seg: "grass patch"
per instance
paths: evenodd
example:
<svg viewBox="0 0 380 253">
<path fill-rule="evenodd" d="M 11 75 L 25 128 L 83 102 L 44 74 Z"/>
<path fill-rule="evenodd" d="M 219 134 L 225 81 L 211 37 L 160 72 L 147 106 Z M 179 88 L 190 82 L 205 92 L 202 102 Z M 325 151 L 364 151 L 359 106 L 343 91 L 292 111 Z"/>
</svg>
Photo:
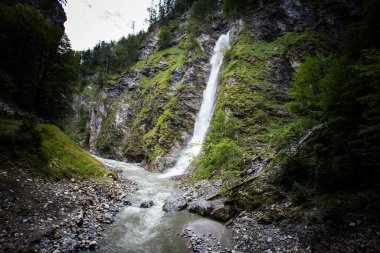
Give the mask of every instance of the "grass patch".
<svg viewBox="0 0 380 253">
<path fill-rule="evenodd" d="M 28 121 L 22 122 L 18 120 L 10 120 L 0 119 L 0 133 L 1 167 L 5 169 L 11 168 L 15 166 L 29 170 L 36 175 L 50 177 L 59 180 L 65 178 L 75 178 L 79 179 L 88 178 L 103 178 L 108 174 L 108 170 L 100 163 L 80 148 L 56 126 L 47 124 L 36 124 L 35 121 Z"/>
<path fill-rule="evenodd" d="M 116 74 L 111 74 L 107 76 L 106 85 L 111 86 L 115 86 L 119 83 L 121 76 L 121 74 L 115 73 Z"/>
<path fill-rule="evenodd" d="M 42 138 L 42 147 L 48 156 L 49 160 L 48 168 L 45 173 L 49 176 L 59 179 L 66 177 L 68 178 L 73 177 L 82 177 L 86 178 L 97 177 L 104 177 L 108 172 L 102 164 L 80 148 L 57 127 L 53 125 L 41 124 L 39 127 Z"/>
</svg>

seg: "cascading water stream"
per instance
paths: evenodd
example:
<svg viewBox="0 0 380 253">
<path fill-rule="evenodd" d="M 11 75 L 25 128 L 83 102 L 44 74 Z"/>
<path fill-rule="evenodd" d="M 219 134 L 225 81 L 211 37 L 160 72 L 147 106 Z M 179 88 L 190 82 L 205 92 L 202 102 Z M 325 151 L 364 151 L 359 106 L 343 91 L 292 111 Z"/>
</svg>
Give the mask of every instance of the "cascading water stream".
<svg viewBox="0 0 380 253">
<path fill-rule="evenodd" d="M 212 57 L 210 61 L 211 67 L 212 67 L 206 88 L 203 93 L 203 99 L 200 110 L 196 118 L 193 135 L 187 146 L 183 149 L 174 167 L 167 170 L 161 177 L 170 177 L 183 174 L 186 171 L 194 157 L 200 154 L 205 137 L 213 114 L 217 93 L 218 81 L 219 73 L 223 58 L 224 51 L 230 47 L 229 31 L 226 35 L 221 35 L 216 43 Z"/>
<path fill-rule="evenodd" d="M 222 224 L 187 212 L 167 213 L 162 210 L 165 199 L 171 195 L 178 192 L 172 181 L 165 177 L 183 174 L 189 166 L 193 158 L 199 154 L 211 120 L 215 104 L 219 71 L 222 63 L 224 50 L 229 48 L 229 33 L 225 35 L 221 35 L 216 43 L 213 55 L 210 61 L 212 68 L 206 88 L 203 94 L 203 101 L 195 123 L 193 136 L 188 144 L 183 150 L 175 166 L 171 168 L 164 174 L 151 173 L 136 164 L 132 164 L 95 157 L 107 166 L 120 171 L 120 169 L 127 178 L 136 182 L 139 189 L 130 196 L 131 206 L 125 208 L 118 214 L 116 222 L 111 227 L 105 235 L 101 243 L 102 252 L 113 253 L 129 252 L 138 253 L 164 253 L 189 252 L 188 246 L 180 239 L 178 235 L 186 224 L 193 222 L 205 232 L 218 231 L 221 245 L 227 245 L 230 237 Z M 145 200 L 153 200 L 154 206 L 147 209 L 143 209 L 139 207 L 140 203 Z"/>
</svg>

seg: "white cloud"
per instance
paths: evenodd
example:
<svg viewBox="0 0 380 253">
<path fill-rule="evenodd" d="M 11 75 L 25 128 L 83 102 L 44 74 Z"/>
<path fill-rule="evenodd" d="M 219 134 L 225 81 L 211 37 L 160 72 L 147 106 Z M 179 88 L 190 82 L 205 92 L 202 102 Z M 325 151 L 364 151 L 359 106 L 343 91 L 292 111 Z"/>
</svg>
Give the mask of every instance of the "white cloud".
<svg viewBox="0 0 380 253">
<path fill-rule="evenodd" d="M 67 17 L 67 20 L 65 24 L 66 32 L 70 40 L 74 50 L 82 50 L 93 47 L 95 45 L 100 41 L 118 40 L 123 36 L 125 36 L 132 32 L 131 24 L 135 20 L 135 32 L 148 28 L 144 20 L 148 17 L 147 8 L 151 6 L 151 0 L 68 0 L 66 6 L 64 6 Z"/>
</svg>

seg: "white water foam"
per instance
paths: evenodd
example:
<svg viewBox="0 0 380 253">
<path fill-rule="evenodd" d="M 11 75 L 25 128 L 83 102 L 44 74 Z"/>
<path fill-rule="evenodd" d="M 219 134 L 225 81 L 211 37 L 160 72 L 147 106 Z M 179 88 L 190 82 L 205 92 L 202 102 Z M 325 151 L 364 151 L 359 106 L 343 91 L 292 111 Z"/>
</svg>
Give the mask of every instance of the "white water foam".
<svg viewBox="0 0 380 253">
<path fill-rule="evenodd" d="M 203 93 L 203 99 L 200 110 L 196 118 L 193 135 L 186 147 L 182 150 L 178 159 L 174 167 L 168 169 L 165 173 L 160 176 L 165 178 L 183 174 L 188 168 L 191 162 L 196 156 L 200 154 L 205 137 L 213 114 L 217 93 L 218 81 L 219 73 L 223 58 L 224 51 L 228 49 L 230 45 L 229 32 L 227 34 L 221 35 L 216 43 L 210 63 L 212 68 L 207 84 L 206 88 Z"/>
</svg>

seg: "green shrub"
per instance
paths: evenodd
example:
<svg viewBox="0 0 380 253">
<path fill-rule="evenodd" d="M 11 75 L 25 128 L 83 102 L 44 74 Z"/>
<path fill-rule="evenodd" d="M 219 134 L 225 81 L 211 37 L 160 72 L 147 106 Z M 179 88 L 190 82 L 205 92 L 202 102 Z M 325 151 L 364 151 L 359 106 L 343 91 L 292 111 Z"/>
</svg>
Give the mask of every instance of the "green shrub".
<svg viewBox="0 0 380 253">
<path fill-rule="evenodd" d="M 311 189 L 296 182 L 295 182 L 292 187 L 292 192 L 294 200 L 301 202 L 302 202 L 306 201 L 309 196 L 311 196 L 312 191 L 311 190 Z"/>
<path fill-rule="evenodd" d="M 158 44 L 159 49 L 162 50 L 167 48 L 170 47 L 171 43 L 171 33 L 168 27 L 166 26 L 162 26 L 160 30 Z"/>
<path fill-rule="evenodd" d="M 36 118 L 25 119 L 21 124 L 16 124 L 12 121 L 8 121 L 9 126 L 15 126 L 15 128 L 12 127 L 8 132 L 0 134 L 0 150 L 1 156 L 0 158 L 2 166 L 9 166 L 13 165 L 17 163 L 22 166 L 30 168 L 33 170 L 37 170 L 46 166 L 48 159 L 46 152 L 42 149 L 42 137 L 40 132 L 37 128 Z M 0 125 L 5 125 L 2 121 Z"/>
<path fill-rule="evenodd" d="M 214 173 L 218 173 L 218 171 L 238 171 L 242 170 L 244 164 L 243 157 L 243 149 L 236 144 L 233 140 L 229 139 L 221 139 L 218 143 L 214 144 L 210 144 L 207 148 L 211 152 L 203 152 L 203 156 L 200 164 L 200 168 L 197 169 L 194 176 L 198 179 L 211 177 Z"/>
</svg>

